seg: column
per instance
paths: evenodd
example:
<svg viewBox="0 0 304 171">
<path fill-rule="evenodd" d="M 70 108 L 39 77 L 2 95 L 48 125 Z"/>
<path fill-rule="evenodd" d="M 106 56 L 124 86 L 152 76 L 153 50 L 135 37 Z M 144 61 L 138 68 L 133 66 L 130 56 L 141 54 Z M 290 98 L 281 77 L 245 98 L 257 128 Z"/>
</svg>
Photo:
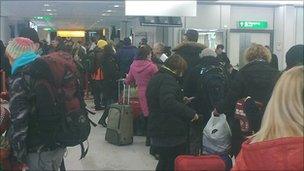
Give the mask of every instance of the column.
<svg viewBox="0 0 304 171">
<path fill-rule="evenodd" d="M 294 6 L 288 5 L 284 5 L 286 6 L 281 6 L 276 8 L 275 10 L 274 23 L 274 52 L 278 57 L 279 69 L 283 71 L 286 67 L 286 62 L 285 57 L 286 53 L 296 42 L 296 36 L 295 38 L 296 32 L 296 9 Z"/>
<path fill-rule="evenodd" d="M 10 30 L 9 26 L 8 17 L 6 16 L 0 16 L 0 38 L 4 43 L 4 44 L 8 42 L 10 37 Z"/>
</svg>

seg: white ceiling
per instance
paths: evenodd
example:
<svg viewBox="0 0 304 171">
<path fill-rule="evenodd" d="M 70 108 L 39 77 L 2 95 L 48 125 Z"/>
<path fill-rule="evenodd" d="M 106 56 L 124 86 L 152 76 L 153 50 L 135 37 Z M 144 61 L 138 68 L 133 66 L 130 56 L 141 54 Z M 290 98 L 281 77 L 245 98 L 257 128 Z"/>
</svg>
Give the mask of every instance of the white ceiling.
<svg viewBox="0 0 304 171">
<path fill-rule="evenodd" d="M 33 21 L 41 25 L 48 26 L 52 26 L 58 29 L 92 29 L 99 28 L 103 26 L 120 25 L 121 21 L 124 21 L 131 18 L 125 16 L 125 7 L 124 0 L 93 0 L 75 1 L 67 0 L 63 1 L 49 0 L 37 0 L 33 1 L 21 0 L 0 0 L 1 10 L 1 16 L 8 16 L 12 20 L 31 20 L 35 16 L 42 16 L 53 15 L 54 19 L 47 23 L 35 20 Z M 271 5 L 292 4 L 303 5 L 303 0 L 296 0 L 294 1 L 290 0 L 284 1 L 266 0 L 253 0 L 255 1 L 239 0 L 230 1 L 224 0 L 198 0 L 198 4 L 209 3 L 234 4 L 240 4 Z M 108 10 L 112 10 L 112 12 L 107 12 Z M 115 7 L 117 5 L 120 7 Z"/>
<path fill-rule="evenodd" d="M 12 20 L 22 20 L 26 19 L 31 20 L 35 16 L 47 16 L 52 15 L 54 18 L 48 23 L 46 25 L 53 26 L 60 29 L 91 29 L 95 27 L 107 26 L 112 25 L 119 24 L 122 20 L 126 20 L 126 17 L 124 15 L 124 1 L 103 0 L 99 1 L 50 1 L 52 0 L 44 1 L 31 1 L 21 0 L 17 1 L 12 0 L 8 1 L 1 1 L 1 16 L 8 16 Z M 32 20 L 43 25 L 46 23 L 39 22 L 36 20 Z M 111 12 L 107 12 L 108 10 L 112 10 Z"/>
</svg>

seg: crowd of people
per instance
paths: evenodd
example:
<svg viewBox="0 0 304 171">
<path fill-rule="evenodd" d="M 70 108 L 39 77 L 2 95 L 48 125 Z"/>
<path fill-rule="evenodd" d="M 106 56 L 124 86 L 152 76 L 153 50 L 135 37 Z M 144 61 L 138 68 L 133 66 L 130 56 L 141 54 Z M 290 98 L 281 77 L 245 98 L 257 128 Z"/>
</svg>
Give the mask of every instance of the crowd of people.
<svg viewBox="0 0 304 171">
<path fill-rule="evenodd" d="M 35 113 L 40 108 L 36 94 L 32 84 L 44 85 L 49 88 L 37 75 L 32 75 L 38 67 L 40 56 L 48 56 L 61 55 L 70 57 L 74 62 L 78 71 L 70 74 L 68 68 L 64 73 L 62 80 L 67 82 L 76 75 L 79 80 L 79 86 L 75 83 L 65 87 L 60 92 L 67 92 L 75 86 L 79 92 L 80 106 L 85 106 L 84 98 L 91 92 L 94 99 L 94 107 L 96 111 L 104 110 L 98 123 L 107 128 L 106 118 L 109 114 L 111 104 L 119 101 L 117 80 L 125 78 L 125 84 L 135 86 L 140 104 L 143 125 L 140 129 L 146 134 L 146 145 L 150 146 L 150 153 L 159 159 L 156 170 L 174 170 L 174 161 L 177 156 L 186 154 L 197 155 L 203 153 L 203 149 L 207 150 L 207 154 L 216 154 L 222 157 L 226 164 L 226 169 L 241 170 L 294 169 L 299 170 L 304 169 L 303 160 L 304 131 L 303 90 L 303 79 L 304 73 L 303 60 L 304 45 L 296 45 L 290 48 L 286 55 L 287 68 L 282 72 L 278 70 L 278 58 L 272 54 L 269 47 L 258 44 L 252 44 L 245 53 L 246 65 L 238 70 L 231 65 L 223 45 L 218 45 L 215 50 L 209 48 L 198 42 L 198 31 L 189 29 L 184 35 L 183 41 L 171 51 L 166 45 L 160 42 L 150 47 L 146 39 L 142 40 L 139 47 L 133 46 L 130 37 L 116 44 L 102 36 L 99 40 L 94 37 L 88 42 L 77 41 L 56 37 L 49 46 L 46 42 L 40 42 L 37 33 L 34 29 L 25 29 L 5 47 L 1 41 L 1 68 L 10 79 L 9 88 L 11 120 L 11 125 L 7 132 L 7 136 L 11 145 L 14 166 L 18 169 L 57 170 L 62 166 L 63 156 L 67 146 L 59 145 L 55 142 L 47 144 L 37 132 L 50 130 L 40 125 Z M 212 116 L 218 117 L 225 114 L 231 130 L 232 137 L 230 147 L 222 151 L 215 151 L 203 145 L 203 131 Z M 245 120 L 251 127 L 245 132 L 239 118 L 235 117 L 236 105 L 241 99 L 245 99 L 244 110 L 247 115 Z M 53 78 L 54 86 L 61 90 L 57 83 L 56 78 Z M 231 161 L 232 155 L 236 158 L 233 168 Z M 53 98 L 59 103 L 60 99 Z M 63 109 L 60 105 L 55 108 Z M 70 70 L 73 66 L 67 66 Z"/>
</svg>

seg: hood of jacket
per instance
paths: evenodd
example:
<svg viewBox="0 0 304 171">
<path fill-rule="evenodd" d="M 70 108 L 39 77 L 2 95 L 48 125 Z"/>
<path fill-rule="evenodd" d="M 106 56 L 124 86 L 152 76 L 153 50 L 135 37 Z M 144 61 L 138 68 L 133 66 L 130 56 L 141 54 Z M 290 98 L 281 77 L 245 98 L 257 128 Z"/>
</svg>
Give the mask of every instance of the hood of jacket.
<svg viewBox="0 0 304 171">
<path fill-rule="evenodd" d="M 27 52 L 23 54 L 13 62 L 12 66 L 12 70 L 11 71 L 13 75 L 19 68 L 21 68 L 26 65 L 36 60 L 39 56 L 34 52 Z"/>
<path fill-rule="evenodd" d="M 131 67 L 135 72 L 140 73 L 147 69 L 148 68 L 154 65 L 154 63 L 150 60 L 134 60 Z"/>
<path fill-rule="evenodd" d="M 173 49 L 173 51 L 177 52 L 186 51 L 193 51 L 198 52 L 200 53 L 204 48 L 205 50 L 206 46 L 200 43 L 194 42 L 184 42 L 180 44 Z"/>
<path fill-rule="evenodd" d="M 235 168 L 232 170 L 249 170 L 247 169 L 254 170 L 304 170 L 303 157 L 304 137 L 289 137 L 283 138 L 261 142 L 254 143 L 250 144 L 250 140 L 243 143 L 241 151 L 239 155 L 237 156 Z"/>
</svg>

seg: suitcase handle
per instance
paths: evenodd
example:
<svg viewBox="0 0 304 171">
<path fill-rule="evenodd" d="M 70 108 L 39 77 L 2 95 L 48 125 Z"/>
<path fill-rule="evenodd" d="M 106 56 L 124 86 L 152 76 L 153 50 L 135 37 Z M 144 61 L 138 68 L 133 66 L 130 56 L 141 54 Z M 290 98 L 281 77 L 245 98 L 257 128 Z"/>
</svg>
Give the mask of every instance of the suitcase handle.
<svg viewBox="0 0 304 171">
<path fill-rule="evenodd" d="M 123 93 L 122 100 L 122 104 L 127 105 L 131 104 L 130 103 L 130 91 L 131 87 L 130 85 L 126 85 L 125 83 L 125 79 L 119 79 L 118 82 L 118 100 L 121 96 L 121 92 Z M 123 91 L 121 91 L 121 85 L 123 85 L 122 88 L 123 86 Z M 126 99 L 126 95 L 127 97 L 127 102 Z"/>
</svg>

